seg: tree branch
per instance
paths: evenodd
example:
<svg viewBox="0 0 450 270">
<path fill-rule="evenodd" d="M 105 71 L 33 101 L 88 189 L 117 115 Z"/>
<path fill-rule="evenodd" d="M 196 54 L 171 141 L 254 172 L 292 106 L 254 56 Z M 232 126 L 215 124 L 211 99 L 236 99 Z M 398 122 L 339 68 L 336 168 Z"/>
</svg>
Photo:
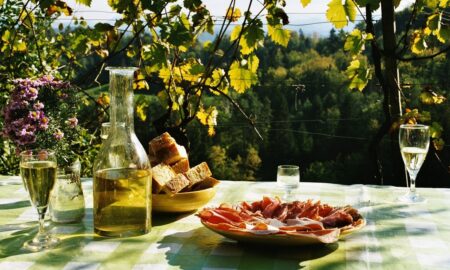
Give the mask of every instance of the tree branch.
<svg viewBox="0 0 450 270">
<path fill-rule="evenodd" d="M 408 46 L 407 45 L 407 39 L 409 31 L 416 16 L 417 12 L 417 7 L 418 1 L 416 0 L 414 3 L 412 12 L 407 25 L 406 26 L 405 32 L 401 38 L 400 38 L 398 43 L 396 45 L 396 49 L 400 46 L 401 42 L 403 44 L 403 48 L 398 52 L 398 56 L 399 55 L 403 54 L 406 50 Z"/>
<path fill-rule="evenodd" d="M 263 140 L 263 138 L 256 126 L 254 122 L 245 112 L 241 107 L 237 101 L 236 101 L 231 97 L 227 94 L 222 91 L 216 87 L 217 88 L 210 88 L 210 90 L 215 91 L 219 93 L 231 102 L 235 108 L 237 108 L 239 111 L 246 119 L 253 128 L 256 133 L 261 140 Z"/>
<path fill-rule="evenodd" d="M 431 59 L 442 54 L 447 52 L 450 51 L 450 45 L 433 54 L 424 56 L 411 57 L 407 58 L 402 57 L 398 56 L 397 55 L 397 60 L 402 61 L 408 62 L 409 61 L 414 61 L 418 60 Z"/>
</svg>

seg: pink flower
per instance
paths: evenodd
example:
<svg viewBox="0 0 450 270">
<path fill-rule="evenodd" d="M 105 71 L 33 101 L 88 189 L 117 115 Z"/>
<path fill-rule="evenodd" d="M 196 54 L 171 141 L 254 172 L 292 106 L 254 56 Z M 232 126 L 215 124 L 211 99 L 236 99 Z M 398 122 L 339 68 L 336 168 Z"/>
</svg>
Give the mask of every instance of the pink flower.
<svg viewBox="0 0 450 270">
<path fill-rule="evenodd" d="M 28 118 L 31 120 L 38 120 L 40 117 L 40 112 L 36 111 L 30 111 L 28 115 Z"/>
<path fill-rule="evenodd" d="M 53 135 L 54 136 L 56 140 L 60 140 L 64 137 L 64 133 L 58 129 Z"/>
<path fill-rule="evenodd" d="M 36 102 L 33 106 L 34 109 L 37 110 L 42 110 L 44 108 L 44 104 L 43 103 L 38 101 L 39 102 Z"/>
<path fill-rule="evenodd" d="M 46 117 L 42 117 L 40 120 L 39 128 L 43 130 L 46 130 L 48 127 L 49 119 Z"/>
<path fill-rule="evenodd" d="M 76 117 L 73 117 L 69 118 L 66 122 L 71 128 L 75 128 L 76 127 L 78 123 L 78 119 Z"/>
</svg>

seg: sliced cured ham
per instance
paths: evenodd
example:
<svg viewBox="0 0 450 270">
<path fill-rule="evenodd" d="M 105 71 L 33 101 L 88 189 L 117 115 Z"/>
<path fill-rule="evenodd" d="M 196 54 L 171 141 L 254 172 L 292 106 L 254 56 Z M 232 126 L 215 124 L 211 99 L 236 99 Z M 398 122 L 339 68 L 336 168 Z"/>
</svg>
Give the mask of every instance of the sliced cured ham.
<svg viewBox="0 0 450 270">
<path fill-rule="evenodd" d="M 263 197 L 262 201 L 248 202 L 243 202 L 234 206 L 227 204 L 223 204 L 215 208 L 205 208 L 197 214 L 204 225 L 214 230 L 233 232 L 241 234 L 264 235 L 279 235 L 317 238 L 321 243 L 331 243 L 337 241 L 341 232 L 351 230 L 356 226 L 360 226 L 364 221 L 358 211 L 350 206 L 342 207 L 333 207 L 327 204 L 323 204 L 319 201 L 315 202 L 311 200 L 282 203 L 279 198 Z"/>
</svg>

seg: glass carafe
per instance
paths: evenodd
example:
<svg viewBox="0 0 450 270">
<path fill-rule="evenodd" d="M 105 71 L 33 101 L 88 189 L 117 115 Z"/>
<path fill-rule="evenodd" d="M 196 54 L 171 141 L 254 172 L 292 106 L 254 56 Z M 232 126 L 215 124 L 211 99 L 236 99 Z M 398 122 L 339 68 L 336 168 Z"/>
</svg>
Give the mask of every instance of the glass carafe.
<svg viewBox="0 0 450 270">
<path fill-rule="evenodd" d="M 133 105 L 134 107 L 132 84 L 136 68 L 123 68 L 109 67 L 110 77 L 109 87 L 111 96 L 110 113 L 110 130 L 109 135 L 103 142 L 94 163 L 94 181 L 93 185 L 94 201 L 94 232 L 100 235 L 111 237 L 123 237 L 141 235 L 150 231 L 151 225 L 151 167 L 146 152 L 136 136 L 134 129 Z"/>
</svg>

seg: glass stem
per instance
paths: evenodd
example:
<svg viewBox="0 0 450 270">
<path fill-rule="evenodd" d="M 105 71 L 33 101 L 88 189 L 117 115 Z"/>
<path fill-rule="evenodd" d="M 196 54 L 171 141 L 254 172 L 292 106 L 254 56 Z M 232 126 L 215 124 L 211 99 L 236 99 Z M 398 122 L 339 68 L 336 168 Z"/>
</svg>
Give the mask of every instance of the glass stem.
<svg viewBox="0 0 450 270">
<path fill-rule="evenodd" d="M 38 237 L 45 234 L 45 225 L 44 227 L 45 219 L 45 211 L 39 211 L 39 226 Z"/>
<path fill-rule="evenodd" d="M 415 195 L 416 191 L 416 176 L 410 176 L 411 183 L 410 184 L 410 190 L 411 194 Z"/>
</svg>

